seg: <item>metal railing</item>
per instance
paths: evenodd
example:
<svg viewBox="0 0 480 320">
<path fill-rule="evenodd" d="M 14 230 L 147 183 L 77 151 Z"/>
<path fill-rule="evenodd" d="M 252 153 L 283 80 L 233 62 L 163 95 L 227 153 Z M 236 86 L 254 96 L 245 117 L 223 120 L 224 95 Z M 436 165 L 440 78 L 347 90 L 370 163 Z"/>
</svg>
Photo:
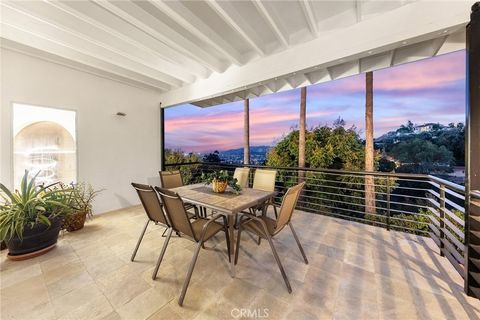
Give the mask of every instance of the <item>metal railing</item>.
<svg viewBox="0 0 480 320">
<path fill-rule="evenodd" d="M 290 167 L 270 167 L 266 166 L 217 163 L 194 162 L 192 163 L 178 163 L 165 165 L 167 170 L 181 169 L 186 184 L 200 182 L 202 172 L 210 172 L 216 170 L 226 170 L 233 172 L 237 166 L 252 168 L 250 175 L 250 186 L 253 181 L 254 169 L 260 168 L 277 170 L 275 202 L 279 203 L 285 191 L 302 180 L 307 182 L 297 204 L 297 209 L 359 222 L 429 237 L 440 247 L 440 254 L 445 256 L 462 276 L 464 276 L 465 228 L 465 187 L 430 175 L 355 171 Z M 368 205 L 365 200 L 366 196 L 374 199 L 375 206 Z M 365 185 L 374 187 L 366 190 Z"/>
</svg>

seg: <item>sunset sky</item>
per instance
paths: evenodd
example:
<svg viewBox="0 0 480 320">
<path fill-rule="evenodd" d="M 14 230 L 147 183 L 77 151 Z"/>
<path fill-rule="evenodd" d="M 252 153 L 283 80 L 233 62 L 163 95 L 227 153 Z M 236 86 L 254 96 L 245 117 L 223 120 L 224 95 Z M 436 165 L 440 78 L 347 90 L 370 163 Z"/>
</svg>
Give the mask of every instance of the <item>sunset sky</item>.
<svg viewBox="0 0 480 320">
<path fill-rule="evenodd" d="M 444 124 L 452 122 L 463 122 L 465 118 L 465 51 L 459 51 L 453 53 L 374 72 L 374 132 L 375 138 L 397 128 L 408 120 L 418 124 L 429 122 L 438 122 Z M 167 109 L 165 113 L 166 123 L 166 148 L 182 149 L 186 152 L 204 152 L 242 147 L 243 132 L 243 101 L 203 109 L 187 104 Z M 354 76 L 307 87 L 307 126 L 330 125 L 339 117 L 343 118 L 348 126 L 355 125 L 363 137 L 365 94 L 365 74 Z M 267 95 L 250 100 L 250 145 L 273 145 L 280 138 L 298 124 L 300 89 Z"/>
</svg>

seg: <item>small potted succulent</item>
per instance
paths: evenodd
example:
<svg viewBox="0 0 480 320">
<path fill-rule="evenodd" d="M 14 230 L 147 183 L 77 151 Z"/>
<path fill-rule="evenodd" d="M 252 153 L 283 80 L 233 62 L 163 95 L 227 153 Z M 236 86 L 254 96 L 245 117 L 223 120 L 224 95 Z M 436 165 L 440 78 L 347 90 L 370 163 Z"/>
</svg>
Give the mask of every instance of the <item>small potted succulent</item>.
<svg viewBox="0 0 480 320">
<path fill-rule="evenodd" d="M 92 211 L 92 205 L 93 201 L 98 194 L 104 190 L 94 190 L 91 185 L 83 182 L 73 185 L 73 205 L 74 209 L 73 212 L 64 219 L 62 226 L 63 229 L 71 232 L 79 230 L 83 228 L 87 217 L 91 218 L 93 216 Z"/>
<path fill-rule="evenodd" d="M 229 175 L 228 171 L 224 170 L 214 171 L 210 173 L 202 173 L 202 181 L 207 185 L 212 185 L 213 192 L 220 193 L 224 193 L 228 185 L 237 195 L 241 191 L 241 187 L 238 183 L 237 179 Z"/>
<path fill-rule="evenodd" d="M 61 226 L 62 220 L 72 212 L 74 195 L 73 190 L 70 186 L 66 186 L 60 183 L 55 183 L 47 186 L 35 184 L 35 180 L 38 174 L 30 179 L 28 171 L 25 171 L 19 190 L 10 191 L 5 185 L 0 183 L 0 240 L 4 240 L 9 251 L 8 258 L 15 260 L 19 260 L 29 258 L 44 253 L 50 249 L 56 244 Z"/>
</svg>

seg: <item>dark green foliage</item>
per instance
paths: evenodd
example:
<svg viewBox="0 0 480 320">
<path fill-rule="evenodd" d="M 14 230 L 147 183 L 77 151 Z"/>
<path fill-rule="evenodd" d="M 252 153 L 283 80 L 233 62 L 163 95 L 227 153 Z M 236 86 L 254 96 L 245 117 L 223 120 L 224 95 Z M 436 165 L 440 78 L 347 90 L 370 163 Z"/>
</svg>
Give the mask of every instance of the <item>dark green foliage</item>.
<svg viewBox="0 0 480 320">
<path fill-rule="evenodd" d="M 414 138 L 413 140 L 404 141 L 394 146 L 393 147 L 390 153 L 395 159 L 407 164 L 419 164 L 424 165 L 428 164 L 435 165 L 449 165 L 454 163 L 453 153 L 444 146 L 434 145 L 432 142 L 418 138 Z"/>
<path fill-rule="evenodd" d="M 395 170 L 397 166 L 396 166 L 395 162 L 382 157 L 379 161 L 378 167 L 378 171 L 385 172 L 391 172 Z"/>
<path fill-rule="evenodd" d="M 185 163 L 199 162 L 200 160 L 199 155 L 192 153 L 186 154 L 181 150 L 177 150 L 165 149 L 165 156 L 166 164 Z M 186 184 L 190 183 L 193 179 L 193 171 L 198 169 L 199 165 L 191 165 L 189 166 L 171 166 L 167 169 L 172 170 L 180 170 L 182 175 L 183 181 Z"/>
<path fill-rule="evenodd" d="M 204 156 L 203 159 L 204 162 L 218 163 L 221 162 L 221 159 L 219 155 L 219 151 L 216 150 L 212 153 L 210 153 Z"/>
<path fill-rule="evenodd" d="M 0 184 L 2 203 L 0 205 L 0 240 L 10 239 L 15 236 L 22 238 L 25 226 L 31 227 L 38 223 L 50 225 L 53 218 L 67 216 L 75 210 L 74 203 L 75 205 L 73 188 L 69 186 L 65 186 L 60 183 L 56 183 L 48 186 L 38 186 L 34 183 L 38 173 L 33 178 L 29 179 L 29 174 L 26 170 L 21 182 L 20 190 L 10 191 L 5 185 Z"/>
</svg>

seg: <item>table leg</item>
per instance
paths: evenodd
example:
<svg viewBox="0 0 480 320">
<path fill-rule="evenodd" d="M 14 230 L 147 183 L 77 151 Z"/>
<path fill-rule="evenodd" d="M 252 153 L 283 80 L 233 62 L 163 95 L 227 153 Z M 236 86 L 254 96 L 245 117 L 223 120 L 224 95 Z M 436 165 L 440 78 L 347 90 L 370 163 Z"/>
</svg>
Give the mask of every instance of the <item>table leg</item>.
<svg viewBox="0 0 480 320">
<path fill-rule="evenodd" d="M 235 277 L 235 267 L 234 263 L 235 251 L 235 247 L 234 234 L 235 230 L 234 226 L 236 221 L 237 216 L 236 214 L 234 215 L 228 215 L 227 220 L 228 218 L 228 229 L 230 241 L 230 260 L 231 278 Z"/>
</svg>

